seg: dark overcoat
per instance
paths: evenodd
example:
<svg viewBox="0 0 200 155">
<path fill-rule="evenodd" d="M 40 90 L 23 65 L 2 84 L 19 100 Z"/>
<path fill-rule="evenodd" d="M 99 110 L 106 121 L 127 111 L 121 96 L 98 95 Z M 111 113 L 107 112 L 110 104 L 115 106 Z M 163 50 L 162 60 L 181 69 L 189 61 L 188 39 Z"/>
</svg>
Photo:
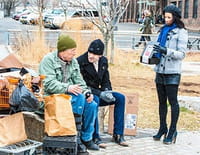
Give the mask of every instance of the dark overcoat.
<svg viewBox="0 0 200 155">
<path fill-rule="evenodd" d="M 92 93 L 98 96 L 100 95 L 101 91 L 103 91 L 107 89 L 110 90 L 112 90 L 109 74 L 108 67 L 108 62 L 107 58 L 103 56 L 101 57 L 100 57 L 98 65 L 98 73 L 95 69 L 94 65 L 88 61 L 88 52 L 85 53 L 77 58 L 78 62 L 80 66 L 80 70 L 83 77 L 88 87 L 90 87 L 92 91 Z"/>
</svg>

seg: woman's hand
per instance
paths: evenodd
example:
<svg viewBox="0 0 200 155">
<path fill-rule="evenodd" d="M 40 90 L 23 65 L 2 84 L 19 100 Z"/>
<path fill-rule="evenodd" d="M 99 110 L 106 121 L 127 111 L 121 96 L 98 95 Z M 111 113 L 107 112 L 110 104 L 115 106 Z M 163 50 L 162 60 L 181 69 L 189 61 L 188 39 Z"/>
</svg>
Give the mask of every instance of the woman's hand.
<svg viewBox="0 0 200 155">
<path fill-rule="evenodd" d="M 156 45 L 153 46 L 153 50 L 164 54 L 167 54 L 167 48 L 165 47 L 163 47 L 159 45 L 154 44 Z"/>
</svg>

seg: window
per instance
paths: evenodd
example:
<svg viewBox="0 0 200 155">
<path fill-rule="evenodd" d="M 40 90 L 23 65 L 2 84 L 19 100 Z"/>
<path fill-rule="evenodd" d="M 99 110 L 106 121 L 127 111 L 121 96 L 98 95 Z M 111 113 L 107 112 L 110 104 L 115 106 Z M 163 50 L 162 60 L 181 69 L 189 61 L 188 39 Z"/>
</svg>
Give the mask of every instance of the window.
<svg viewBox="0 0 200 155">
<path fill-rule="evenodd" d="M 193 18 L 197 18 L 197 17 L 198 13 L 197 15 L 198 9 L 198 0 L 193 0 Z"/>
<path fill-rule="evenodd" d="M 178 3 L 178 7 L 181 11 L 181 15 L 182 13 L 182 1 L 179 1 Z"/>
<path fill-rule="evenodd" d="M 172 2 L 170 3 L 176 6 L 177 2 L 176 4 L 176 0 L 175 2 Z"/>
<path fill-rule="evenodd" d="M 184 13 L 184 18 L 188 18 L 189 8 L 189 0 L 185 0 Z"/>
</svg>

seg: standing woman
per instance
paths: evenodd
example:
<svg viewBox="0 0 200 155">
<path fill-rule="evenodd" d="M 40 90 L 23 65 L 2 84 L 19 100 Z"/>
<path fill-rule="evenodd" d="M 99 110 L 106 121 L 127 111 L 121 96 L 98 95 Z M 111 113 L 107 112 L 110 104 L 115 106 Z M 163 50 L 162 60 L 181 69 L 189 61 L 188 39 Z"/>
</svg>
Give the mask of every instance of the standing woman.
<svg viewBox="0 0 200 155">
<path fill-rule="evenodd" d="M 177 135 L 177 123 L 179 116 L 179 106 L 177 98 L 178 88 L 180 83 L 181 75 L 181 63 L 185 56 L 187 48 L 188 36 L 184 23 L 180 20 L 181 18 L 181 11 L 174 5 L 170 5 L 165 7 L 163 11 L 165 20 L 165 25 L 161 29 L 158 39 L 159 45 L 154 45 L 154 50 L 161 54 L 160 63 L 155 66 L 156 77 L 155 80 L 158 97 L 159 103 L 159 110 L 160 126 L 159 130 L 157 134 L 153 136 L 153 140 L 159 140 L 164 135 L 163 143 L 168 144 L 175 143 Z M 166 121 L 167 111 L 167 99 L 171 107 L 171 123 L 168 130 Z"/>
<path fill-rule="evenodd" d="M 151 14 L 149 10 L 144 10 L 144 19 L 142 29 L 141 27 L 142 34 L 152 34 L 152 21 Z M 143 43 L 146 44 L 145 40 L 146 41 L 151 41 L 151 40 L 150 36 L 141 36 L 140 41 L 139 40 L 138 44 L 135 45 L 135 47 L 139 47 L 139 45 Z"/>
</svg>

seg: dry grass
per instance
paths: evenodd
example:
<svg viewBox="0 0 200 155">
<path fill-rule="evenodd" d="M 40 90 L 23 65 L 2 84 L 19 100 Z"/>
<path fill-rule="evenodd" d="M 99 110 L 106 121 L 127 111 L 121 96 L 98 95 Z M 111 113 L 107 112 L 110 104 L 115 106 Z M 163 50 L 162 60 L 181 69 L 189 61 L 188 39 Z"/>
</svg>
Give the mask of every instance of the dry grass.
<svg viewBox="0 0 200 155">
<path fill-rule="evenodd" d="M 70 19 L 64 22 L 62 26 L 60 27 L 64 30 L 92 30 L 96 27 L 90 22 L 87 21 L 89 20 L 82 18 L 74 18 Z"/>
<path fill-rule="evenodd" d="M 138 123 L 138 127 L 143 128 L 158 128 L 159 124 L 158 117 L 158 103 L 154 80 L 155 73 L 149 66 L 145 66 L 139 63 L 140 51 L 134 51 L 124 52 L 121 51 L 116 54 L 115 60 L 116 64 L 110 66 L 111 77 L 114 88 L 116 90 L 127 93 L 139 93 L 139 102 Z M 200 130 L 200 113 L 187 110 L 181 108 L 180 117 L 178 125 L 178 129 L 196 130 Z M 200 76 L 183 76 L 182 81 L 180 86 L 179 95 L 192 96 L 200 96 L 200 92 L 199 88 L 200 84 Z M 192 54 L 188 54 L 186 60 L 194 60 Z M 170 120 L 170 108 L 169 106 L 168 119 L 168 123 Z M 195 59 L 198 60 L 199 57 Z M 190 83 L 192 80 L 192 84 Z"/>
<path fill-rule="evenodd" d="M 41 37 L 39 33 L 34 33 L 36 34 L 32 34 L 30 38 L 24 38 L 19 34 L 17 35 L 16 33 L 15 42 L 15 46 L 13 46 L 14 50 L 15 52 L 16 50 L 16 56 L 27 66 L 32 67 L 36 70 L 35 66 L 41 61 L 44 56 L 45 55 L 51 51 L 57 50 L 54 48 L 50 48 L 50 44 L 49 46 L 44 40 L 44 34 L 41 34 Z M 76 40 L 77 46 L 77 56 L 78 56 L 84 52 L 87 51 L 88 46 L 91 41 L 97 38 L 103 39 L 102 38 L 102 36 L 98 33 L 94 32 L 90 34 L 88 34 L 88 37 L 84 38 L 82 36 L 81 31 L 71 32 L 67 32 L 63 31 L 60 35 L 64 34 L 68 35 L 71 37 L 75 40 Z"/>
<path fill-rule="evenodd" d="M 132 51 L 134 50 L 125 51 L 116 49 L 115 54 L 114 61 L 114 65 L 110 65 L 111 81 L 112 79 L 113 89 L 120 92 L 129 93 L 139 93 L 139 102 L 138 123 L 138 127 L 143 128 L 157 128 L 159 124 L 158 119 L 158 105 L 157 96 L 155 88 L 154 79 L 155 74 L 149 66 L 146 66 L 139 63 L 140 51 Z M 43 56 L 47 53 L 52 50 L 44 43 L 43 39 L 41 40 L 37 37 L 32 41 L 26 42 L 23 40 L 18 49 L 17 53 L 19 57 L 24 63 L 28 64 L 39 63 Z M 190 110 L 181 111 L 178 126 L 179 129 L 196 130 L 200 130 L 200 113 L 188 111 Z M 200 82 L 200 76 L 182 76 L 182 82 L 180 88 L 179 94 L 189 96 L 200 96 L 200 92 L 199 88 Z M 94 32 L 87 38 L 82 38 L 80 33 L 77 30 L 77 33 L 68 34 L 76 40 L 78 46 L 77 49 L 77 56 L 81 54 L 86 51 L 89 44 L 92 40 L 98 38 L 103 38 Z M 189 53 L 184 61 L 200 61 L 200 53 Z M 191 80 L 194 85 L 184 85 L 184 83 L 189 83 Z M 181 90 L 190 90 L 192 91 L 186 92 Z M 195 94 L 192 90 L 199 91 Z M 170 119 L 168 116 L 168 122 Z"/>
<path fill-rule="evenodd" d="M 183 60 L 186 61 L 190 61 L 199 62 L 200 60 L 200 52 L 195 52 L 189 51 L 191 52 L 188 52 L 185 59 Z"/>
</svg>

